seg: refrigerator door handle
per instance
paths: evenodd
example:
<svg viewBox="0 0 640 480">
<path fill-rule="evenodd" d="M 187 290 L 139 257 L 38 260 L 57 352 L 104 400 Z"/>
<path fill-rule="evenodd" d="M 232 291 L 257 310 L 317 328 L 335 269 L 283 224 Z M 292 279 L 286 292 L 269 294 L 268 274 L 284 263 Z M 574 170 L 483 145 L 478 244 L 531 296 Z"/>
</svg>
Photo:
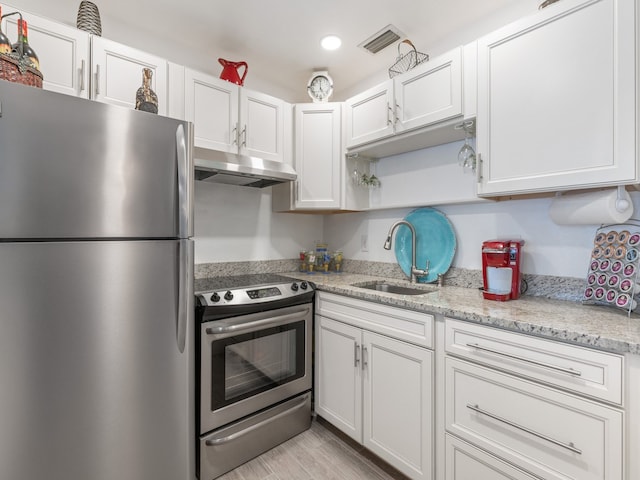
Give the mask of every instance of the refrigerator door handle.
<svg viewBox="0 0 640 480">
<path fill-rule="evenodd" d="M 189 186 L 187 175 L 188 171 L 188 159 L 187 142 L 184 127 L 181 123 L 176 130 L 176 143 L 177 163 L 178 185 L 178 203 L 179 207 L 178 216 L 178 236 L 181 238 L 187 238 L 189 235 Z"/>
<path fill-rule="evenodd" d="M 177 281 L 178 285 L 177 310 L 176 315 L 176 334 L 177 346 L 180 353 L 184 353 L 186 343 L 187 331 L 189 320 L 194 311 L 191 301 L 193 294 L 191 286 L 194 273 L 193 270 L 194 257 L 193 252 L 193 240 L 183 240 L 178 242 L 178 253 L 177 257 L 178 263 L 178 267 L 177 271 L 178 277 Z"/>
</svg>

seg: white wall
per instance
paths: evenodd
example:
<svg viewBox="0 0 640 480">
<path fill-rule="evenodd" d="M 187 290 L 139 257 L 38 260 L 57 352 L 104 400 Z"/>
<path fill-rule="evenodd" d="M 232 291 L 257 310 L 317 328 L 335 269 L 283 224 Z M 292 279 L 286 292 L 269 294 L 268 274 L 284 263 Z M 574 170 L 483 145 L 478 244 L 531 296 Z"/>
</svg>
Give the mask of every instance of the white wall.
<svg viewBox="0 0 640 480">
<path fill-rule="evenodd" d="M 323 216 L 313 215 L 275 213 L 271 212 L 271 187 L 260 189 L 202 182 L 196 182 L 195 193 L 195 264 L 234 261 L 276 260 L 296 258 L 301 249 L 309 250 L 316 242 L 323 239 Z"/>
<path fill-rule="evenodd" d="M 480 249 L 482 241 L 501 237 L 525 239 L 523 268 L 525 273 L 581 278 L 585 278 L 596 229 L 600 225 L 574 226 L 560 226 L 553 223 L 547 213 L 552 198 L 546 198 L 459 205 L 435 207 L 446 215 L 452 224 L 457 238 L 457 249 L 452 266 L 470 269 L 481 269 Z M 394 209 L 330 216 L 325 221 L 324 234 L 330 245 L 341 246 L 346 258 L 386 262 L 396 262 L 393 247 L 389 252 L 382 248 L 391 223 L 402 218 L 413 209 Z M 632 192 L 632 197 L 636 213 L 634 217 L 640 218 L 640 193 Z M 361 236 L 366 234 L 369 252 L 361 252 Z"/>
</svg>

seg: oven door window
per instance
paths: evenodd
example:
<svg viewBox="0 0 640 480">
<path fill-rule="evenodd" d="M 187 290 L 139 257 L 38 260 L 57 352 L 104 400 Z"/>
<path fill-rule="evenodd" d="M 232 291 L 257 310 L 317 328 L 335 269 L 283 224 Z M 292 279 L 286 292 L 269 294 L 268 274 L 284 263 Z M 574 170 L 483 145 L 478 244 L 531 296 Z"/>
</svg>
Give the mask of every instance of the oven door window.
<svg viewBox="0 0 640 480">
<path fill-rule="evenodd" d="M 212 353 L 212 410 L 216 410 L 225 406 L 300 378 L 305 375 L 305 321 L 293 323 L 248 333 L 213 341 L 211 345 Z"/>
</svg>

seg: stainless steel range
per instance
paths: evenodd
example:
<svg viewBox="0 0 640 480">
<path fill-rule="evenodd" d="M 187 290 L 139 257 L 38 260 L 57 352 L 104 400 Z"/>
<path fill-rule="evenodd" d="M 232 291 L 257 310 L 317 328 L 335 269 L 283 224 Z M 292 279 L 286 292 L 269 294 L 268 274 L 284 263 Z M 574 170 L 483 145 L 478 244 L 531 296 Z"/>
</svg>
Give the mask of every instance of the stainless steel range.
<svg viewBox="0 0 640 480">
<path fill-rule="evenodd" d="M 219 476 L 308 428 L 311 422 L 311 397 L 312 377 L 311 354 L 314 287 L 311 283 L 273 274 L 258 274 L 215 278 L 195 281 L 197 330 L 199 388 L 196 397 L 198 403 L 199 443 L 198 468 L 200 480 L 209 480 Z"/>
</svg>

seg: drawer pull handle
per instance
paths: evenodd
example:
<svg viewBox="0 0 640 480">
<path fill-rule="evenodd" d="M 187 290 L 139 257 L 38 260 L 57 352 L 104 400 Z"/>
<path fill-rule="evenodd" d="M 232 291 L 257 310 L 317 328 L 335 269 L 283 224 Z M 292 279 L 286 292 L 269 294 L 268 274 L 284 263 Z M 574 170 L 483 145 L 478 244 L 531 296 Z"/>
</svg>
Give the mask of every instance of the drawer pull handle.
<svg viewBox="0 0 640 480">
<path fill-rule="evenodd" d="M 581 455 L 582 451 L 574 446 L 573 441 L 567 444 L 540 433 L 496 415 L 480 408 L 477 405 L 467 404 L 467 408 L 468 408 L 478 413 L 486 416 L 525 432 L 551 443 L 566 449 L 574 453 Z"/>
<path fill-rule="evenodd" d="M 265 419 L 240 431 L 231 434 L 225 437 L 208 439 L 204 442 L 206 446 L 213 447 L 226 444 L 234 441 L 258 429 L 260 429 L 282 418 L 294 413 L 305 406 L 309 396 L 308 394 L 301 397 L 300 398 L 295 405 L 290 408 L 271 417 Z"/>
<path fill-rule="evenodd" d="M 354 344 L 354 367 L 357 368 L 360 360 L 359 355 L 360 346 L 356 341 Z"/>
<path fill-rule="evenodd" d="M 481 351 L 514 359 L 539 366 L 565 373 L 575 376 L 580 376 L 583 374 L 579 371 L 571 368 L 566 368 L 534 360 L 519 356 L 514 355 L 484 347 L 477 344 L 466 343 L 466 346 Z"/>
</svg>

